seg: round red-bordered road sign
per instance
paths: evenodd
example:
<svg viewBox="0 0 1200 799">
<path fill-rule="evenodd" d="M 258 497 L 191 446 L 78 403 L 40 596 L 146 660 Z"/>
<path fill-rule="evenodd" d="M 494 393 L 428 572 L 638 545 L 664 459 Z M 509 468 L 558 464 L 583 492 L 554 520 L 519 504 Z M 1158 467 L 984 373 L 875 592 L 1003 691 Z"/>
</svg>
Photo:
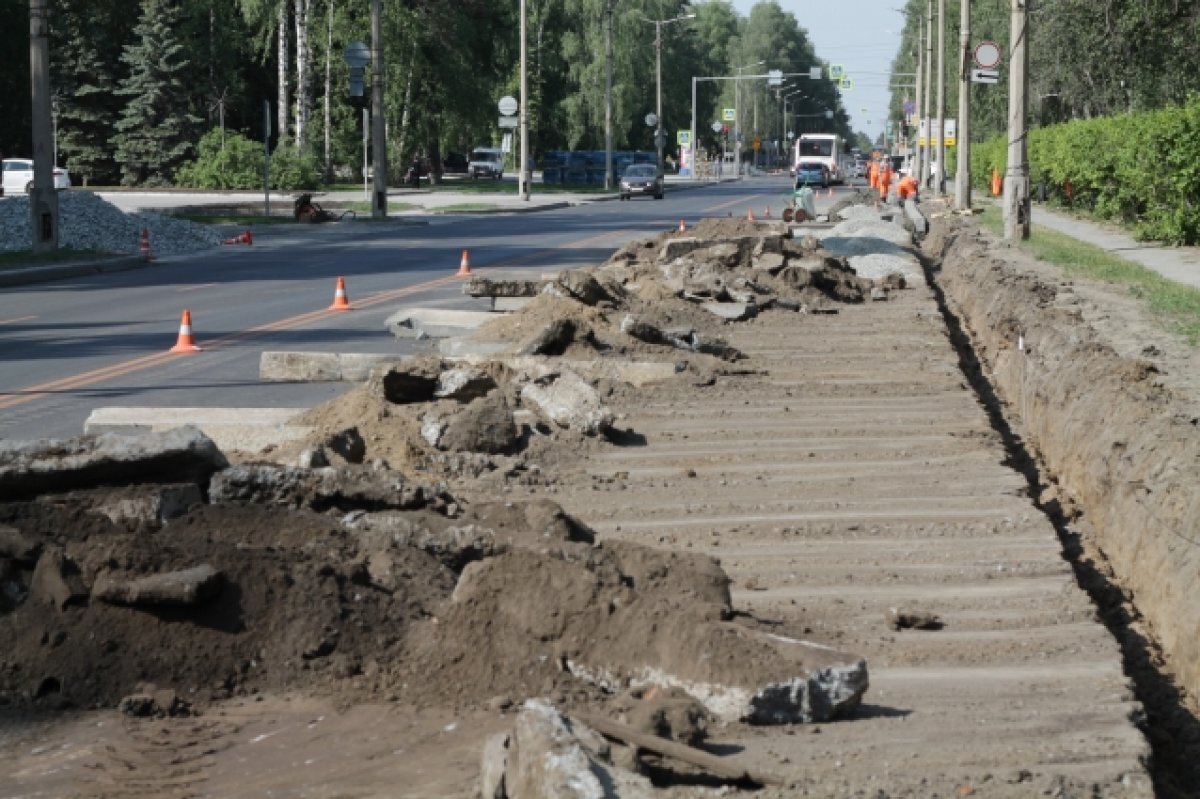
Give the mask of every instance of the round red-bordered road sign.
<svg viewBox="0 0 1200 799">
<path fill-rule="evenodd" d="M 977 67 L 984 69 L 991 69 L 995 67 L 1000 63 L 1001 55 L 1000 47 L 994 42 L 986 40 L 979 43 L 974 50 L 974 61 Z"/>
</svg>

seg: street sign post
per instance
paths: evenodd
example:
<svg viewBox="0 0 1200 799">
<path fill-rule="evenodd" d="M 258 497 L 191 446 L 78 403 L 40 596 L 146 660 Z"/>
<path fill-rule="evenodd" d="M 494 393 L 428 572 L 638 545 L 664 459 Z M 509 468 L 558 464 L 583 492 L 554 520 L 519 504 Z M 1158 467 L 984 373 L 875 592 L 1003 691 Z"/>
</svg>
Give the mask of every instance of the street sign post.
<svg viewBox="0 0 1200 799">
<path fill-rule="evenodd" d="M 998 83 L 999 77 L 999 72 L 995 70 L 976 68 L 971 71 L 971 81 L 976 83 L 987 84 L 994 84 Z"/>
<path fill-rule="evenodd" d="M 518 127 L 519 119 L 517 116 L 499 116 L 498 126 L 501 128 L 514 128 Z"/>
<path fill-rule="evenodd" d="M 683 146 L 690 145 L 691 141 L 691 131 L 687 129 L 682 130 L 677 130 L 676 139 L 677 137 L 677 145 Z"/>
<path fill-rule="evenodd" d="M 724 108 L 722 111 L 722 117 L 723 121 L 727 122 L 731 122 L 735 121 L 736 117 L 736 109 L 732 108 Z"/>
<path fill-rule="evenodd" d="M 498 109 L 501 115 L 507 117 L 515 116 L 519 109 L 518 101 L 514 97 L 506 95 L 498 101 Z"/>
</svg>

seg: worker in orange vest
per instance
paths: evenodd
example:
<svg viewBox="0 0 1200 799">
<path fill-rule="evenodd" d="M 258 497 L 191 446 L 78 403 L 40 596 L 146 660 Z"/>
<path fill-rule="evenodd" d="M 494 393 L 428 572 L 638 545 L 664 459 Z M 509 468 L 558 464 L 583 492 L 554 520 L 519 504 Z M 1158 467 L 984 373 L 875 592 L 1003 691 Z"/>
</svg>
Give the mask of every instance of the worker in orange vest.
<svg viewBox="0 0 1200 799">
<path fill-rule="evenodd" d="M 919 186 L 917 180 L 911 174 L 902 176 L 897 185 L 897 192 L 901 203 L 910 198 L 914 200 L 914 202 L 919 201 Z"/>
<path fill-rule="evenodd" d="M 1000 196 L 1003 192 L 1001 176 L 997 169 L 993 168 L 991 179 L 991 189 L 993 196 Z"/>
<path fill-rule="evenodd" d="M 886 203 L 893 175 L 890 158 L 885 155 L 881 160 L 881 165 L 878 178 L 878 182 L 879 198 L 881 203 Z"/>
<path fill-rule="evenodd" d="M 868 179 L 871 189 L 877 189 L 878 173 L 878 163 L 876 160 L 872 160 L 869 165 L 868 170 Z"/>
</svg>

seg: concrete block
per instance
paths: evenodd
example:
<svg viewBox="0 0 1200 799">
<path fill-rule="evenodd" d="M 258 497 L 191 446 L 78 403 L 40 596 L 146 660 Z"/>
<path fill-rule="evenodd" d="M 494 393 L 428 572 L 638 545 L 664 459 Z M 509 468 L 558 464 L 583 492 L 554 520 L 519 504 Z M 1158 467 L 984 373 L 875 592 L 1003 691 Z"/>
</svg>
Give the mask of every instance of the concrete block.
<svg viewBox="0 0 1200 799">
<path fill-rule="evenodd" d="M 466 337 L 451 337 L 439 340 L 437 345 L 439 353 L 449 358 L 484 357 L 499 355 L 511 351 L 515 345 L 509 342 L 479 341 Z"/>
<path fill-rule="evenodd" d="M 0 440 L 0 496 L 13 500 L 50 492 L 61 492 L 100 485 L 119 484 L 178 482 L 207 483 L 210 475 L 229 464 L 213 440 L 194 427 L 181 427 L 163 432 L 128 436 L 105 434 L 60 440 L 52 439 L 29 442 Z"/>
<path fill-rule="evenodd" d="M 858 706 L 869 685 L 868 665 L 861 657 L 809 642 L 733 626 L 727 623 L 714 623 L 693 629 L 689 645 L 706 652 L 728 647 L 730 636 L 747 655 L 747 662 L 756 664 L 743 670 L 724 670 L 710 659 L 697 658 L 694 662 L 668 666 L 653 655 L 654 647 L 648 643 L 637 657 L 619 656 L 611 651 L 589 653 L 567 664 L 572 674 L 612 690 L 658 684 L 680 688 L 690 694 L 721 720 L 765 724 L 812 723 L 846 715 Z"/>
<path fill-rule="evenodd" d="M 476 297 L 511 298 L 536 296 L 544 285 L 544 281 L 529 280 L 495 280 L 484 277 L 474 277 L 463 283 L 463 293 L 468 296 Z"/>
<path fill-rule="evenodd" d="M 525 296 L 517 297 L 498 296 L 491 299 L 491 311 L 505 313 L 518 311 L 522 309 L 531 302 L 534 298 Z"/>
<path fill-rule="evenodd" d="M 522 402 L 538 411 L 541 416 L 559 427 L 578 430 L 588 435 L 595 435 L 608 429 L 614 420 L 613 412 L 604 405 L 595 389 L 576 373 L 563 369 L 557 375 L 553 374 L 526 384 L 521 391 Z"/>
<path fill-rule="evenodd" d="M 913 223 L 916 233 L 923 235 L 928 232 L 928 222 L 920 210 L 916 202 L 910 199 L 904 200 L 904 212 L 908 219 Z"/>
<path fill-rule="evenodd" d="M 290 424 L 295 417 L 305 412 L 307 408 L 165 408 L 104 407 L 93 410 L 85 422 L 84 432 L 89 434 L 105 432 L 121 435 L 132 435 L 150 432 L 162 432 L 185 426 L 196 427 L 223 451 L 261 452 L 286 442 L 304 439 L 312 433 L 312 427 Z"/>
<path fill-rule="evenodd" d="M 91 592 L 92 597 L 112 604 L 138 606 L 187 606 L 201 603 L 217 595 L 224 583 L 224 574 L 208 564 L 165 573 L 129 579 L 108 571 L 102 572 L 96 579 Z"/>
<path fill-rule="evenodd" d="M 669 239 L 665 242 L 659 254 L 659 260 L 663 262 L 669 262 L 681 257 L 685 256 L 698 249 L 708 246 L 712 243 L 708 240 L 695 237 L 678 237 Z"/>
<path fill-rule="evenodd" d="M 445 338 L 469 335 L 488 321 L 497 318 L 492 313 L 484 311 L 474 311 L 417 307 L 419 308 L 403 308 L 390 315 L 385 321 L 385 327 L 399 338 Z"/>
<path fill-rule="evenodd" d="M 716 303 L 707 303 L 701 306 L 706 311 L 727 321 L 742 321 L 750 319 L 757 315 L 758 309 L 756 305 L 742 302 L 718 302 Z"/>
<path fill-rule="evenodd" d="M 259 378 L 266 381 L 296 381 L 317 382 L 340 381 L 356 382 L 366 380 L 373 368 L 386 363 L 403 362 L 406 357 L 392 354 L 357 353 L 289 352 L 276 352 L 266 351 L 260 355 Z"/>
<path fill-rule="evenodd" d="M 776 274 L 784 268 L 785 264 L 785 257 L 782 253 L 768 252 L 764 252 L 762 255 L 756 256 L 753 262 L 753 268 L 765 271 L 773 275 Z"/>
</svg>

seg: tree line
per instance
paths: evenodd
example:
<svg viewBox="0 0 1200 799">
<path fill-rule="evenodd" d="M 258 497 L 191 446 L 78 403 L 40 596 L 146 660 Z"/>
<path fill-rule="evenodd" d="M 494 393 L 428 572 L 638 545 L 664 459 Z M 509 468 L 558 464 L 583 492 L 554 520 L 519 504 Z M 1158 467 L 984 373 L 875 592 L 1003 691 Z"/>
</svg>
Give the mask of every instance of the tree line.
<svg viewBox="0 0 1200 799">
<path fill-rule="evenodd" d="M 247 158 L 260 151 L 269 126 L 269 149 L 302 172 L 309 170 L 330 181 L 360 176 L 363 101 L 349 97 L 345 45 L 370 40 L 370 0 L 53 0 L 51 57 L 58 161 L 86 184 L 166 185 L 196 174 L 198 155 L 235 150 Z M 669 151 L 675 149 L 673 132 L 691 125 L 691 77 L 741 73 L 793 72 L 786 87 L 774 87 L 759 79 L 741 82 L 740 103 L 745 139 L 779 140 L 784 127 L 782 95 L 801 89 L 786 105 L 801 120 L 853 137 L 837 88 L 802 26 L 774 0 L 759 3 L 744 17 L 726 0 L 689 4 L 678 0 L 526 0 L 530 151 L 605 148 L 605 37 L 612 40 L 614 148 L 653 150 L 653 131 L 643 119 L 655 106 L 655 21 L 695 14 L 694 18 L 662 25 L 663 113 Z M 519 95 L 519 0 L 383 0 L 385 107 L 390 163 L 398 170 L 420 153 L 438 169 L 445 153 L 501 142 L 496 103 L 502 95 Z M 29 90 L 27 0 L 0 0 L 0 45 L 14 57 L 0 79 L 0 149 L 5 156 L 30 153 Z M 733 81 L 699 82 L 696 113 L 700 145 L 712 149 L 736 145 L 711 127 L 734 102 Z M 819 81 L 806 77 L 811 66 L 826 69 Z"/>
<path fill-rule="evenodd" d="M 1029 4 L 1029 125 L 1048 126 L 1073 120 L 1109 117 L 1184 104 L 1196 89 L 1195 77 L 1200 70 L 1200 3 L 1195 0 L 1039 0 Z M 1007 130 L 1007 63 L 1004 59 L 998 85 L 971 84 L 971 140 L 983 142 Z M 1006 55 L 1010 44 L 1011 0 L 971 0 L 971 47 L 983 40 L 995 41 Z M 897 74 L 916 72 L 918 46 L 929 6 L 928 0 L 907 0 L 904 7 L 905 25 L 892 71 Z M 958 105 L 958 47 L 961 0 L 948 0 L 945 42 L 946 117 L 955 118 Z M 892 91 L 890 119 L 900 121 L 904 101 L 913 99 L 912 89 L 899 88 Z M 935 45 L 938 1 L 933 0 Z"/>
</svg>

